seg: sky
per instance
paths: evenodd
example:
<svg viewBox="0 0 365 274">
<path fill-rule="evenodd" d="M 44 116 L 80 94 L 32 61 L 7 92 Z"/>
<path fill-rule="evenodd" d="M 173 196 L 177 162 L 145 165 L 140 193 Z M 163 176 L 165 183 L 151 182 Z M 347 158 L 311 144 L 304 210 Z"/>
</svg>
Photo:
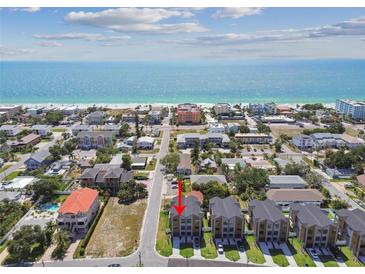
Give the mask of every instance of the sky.
<svg viewBox="0 0 365 274">
<path fill-rule="evenodd" d="M 236 60 L 297 59 L 365 59 L 365 8 L 195 8 L 1 8 L 0 13 L 0 60 L 7 61 L 42 61 L 157 61 Z"/>
</svg>

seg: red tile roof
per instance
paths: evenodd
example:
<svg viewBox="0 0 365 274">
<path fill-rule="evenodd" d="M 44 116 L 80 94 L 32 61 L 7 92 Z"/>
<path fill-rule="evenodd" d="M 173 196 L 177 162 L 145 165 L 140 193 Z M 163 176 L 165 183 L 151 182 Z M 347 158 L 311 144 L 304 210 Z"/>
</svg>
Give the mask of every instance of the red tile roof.
<svg viewBox="0 0 365 274">
<path fill-rule="evenodd" d="M 64 214 L 70 213 L 71 214 L 76 214 L 80 212 L 87 212 L 90 208 L 98 196 L 98 191 L 88 188 L 83 188 L 72 192 L 71 194 L 62 205 L 59 210 L 59 213 Z"/>
</svg>

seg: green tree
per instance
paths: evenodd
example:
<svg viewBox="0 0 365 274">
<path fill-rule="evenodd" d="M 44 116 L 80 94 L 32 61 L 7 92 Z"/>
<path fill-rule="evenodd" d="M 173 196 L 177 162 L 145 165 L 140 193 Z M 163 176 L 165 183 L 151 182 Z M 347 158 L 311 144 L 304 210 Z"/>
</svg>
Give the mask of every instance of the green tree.
<svg viewBox="0 0 365 274">
<path fill-rule="evenodd" d="M 166 168 L 166 170 L 170 173 L 175 173 L 178 165 L 180 161 L 180 157 L 179 153 L 175 153 L 177 152 L 173 153 L 170 153 L 165 156 L 161 161 L 161 165 L 162 163 Z"/>
<path fill-rule="evenodd" d="M 130 137 L 129 129 L 129 125 L 128 124 L 124 124 L 120 127 L 119 131 L 120 137 L 123 138 Z"/>
<path fill-rule="evenodd" d="M 46 115 L 45 117 L 47 124 L 50 124 L 54 126 L 59 124 L 60 121 L 63 120 L 64 116 L 61 111 L 49 111 Z"/>
<path fill-rule="evenodd" d="M 135 129 L 137 138 L 140 138 L 141 136 L 141 134 L 139 124 L 139 117 L 138 113 L 135 113 Z"/>
<path fill-rule="evenodd" d="M 192 189 L 198 191 L 202 192 L 204 196 L 203 205 L 203 206 L 206 210 L 209 206 L 209 200 L 212 198 L 217 197 L 224 198 L 230 195 L 230 193 L 227 185 L 214 181 L 209 181 L 209 182 L 202 184 L 197 184 L 195 183 L 192 185 Z"/>
<path fill-rule="evenodd" d="M 200 146 L 198 142 L 197 141 L 194 145 L 194 147 L 191 153 L 192 164 L 197 165 L 199 162 Z"/>
<path fill-rule="evenodd" d="M 124 154 L 122 157 L 122 168 L 129 170 L 131 170 L 132 160 L 130 155 L 128 154 Z"/>
<path fill-rule="evenodd" d="M 257 125 L 257 129 L 259 133 L 262 133 L 269 134 L 271 131 L 270 127 L 262 123 L 260 123 Z"/>
<path fill-rule="evenodd" d="M 245 193 L 250 196 L 254 193 L 258 193 L 262 191 L 267 184 L 269 183 L 269 179 L 267 173 L 263 170 L 262 169 L 250 168 L 246 167 L 239 172 L 236 172 L 235 177 L 234 175 L 233 183 L 235 187 L 238 194 L 240 195 L 243 193 Z"/>
<path fill-rule="evenodd" d="M 69 247 L 71 243 L 71 235 L 69 231 L 65 230 L 60 230 L 55 234 L 54 238 L 55 244 L 56 242 L 56 247 L 52 253 L 52 258 L 58 259 L 62 259 L 65 255 L 67 250 Z"/>
</svg>

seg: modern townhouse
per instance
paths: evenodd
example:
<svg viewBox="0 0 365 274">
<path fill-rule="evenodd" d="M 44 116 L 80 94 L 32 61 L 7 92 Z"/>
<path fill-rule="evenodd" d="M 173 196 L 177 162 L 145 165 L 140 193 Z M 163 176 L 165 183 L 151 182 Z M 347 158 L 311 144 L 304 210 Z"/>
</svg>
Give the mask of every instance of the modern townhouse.
<svg viewBox="0 0 365 274">
<path fill-rule="evenodd" d="M 33 170 L 46 166 L 51 163 L 51 155 L 48 150 L 49 149 L 46 149 L 38 151 L 37 152 L 33 154 L 24 162 L 28 170 Z"/>
<path fill-rule="evenodd" d="M 309 150 L 313 148 L 314 144 L 313 140 L 311 136 L 300 134 L 302 135 L 299 135 L 293 136 L 291 141 L 292 143 L 293 144 L 301 150 Z"/>
<path fill-rule="evenodd" d="M 161 111 L 157 110 L 152 110 L 148 112 L 149 119 L 149 123 L 152 124 L 160 124 L 161 122 Z"/>
<path fill-rule="evenodd" d="M 102 111 L 96 111 L 87 115 L 86 120 L 87 124 L 92 125 L 101 125 L 105 123 L 106 116 L 107 116 L 106 112 Z"/>
<path fill-rule="evenodd" d="M 44 125 L 36 124 L 38 125 L 34 125 L 30 128 L 33 133 L 43 136 L 45 136 L 49 135 L 52 131 L 52 126 L 48 125 Z"/>
<path fill-rule="evenodd" d="M 233 196 L 223 198 L 215 197 L 209 200 L 210 224 L 214 239 L 228 240 L 241 239 L 243 238 L 244 226 L 244 220 L 243 215 L 241 211 L 240 206 Z"/>
<path fill-rule="evenodd" d="M 98 188 L 111 191 L 114 194 L 118 193 L 121 183 L 129 182 L 132 179 L 133 175 L 132 171 L 129 171 L 120 167 L 120 165 L 104 164 L 96 164 L 93 168 L 89 168 L 85 169 L 83 173 L 78 177 L 80 184 L 85 187 L 89 187 L 93 188 L 98 187 Z"/>
<path fill-rule="evenodd" d="M 79 148 L 84 149 L 95 149 L 104 147 L 108 145 L 112 145 L 113 143 L 113 133 L 109 131 L 90 131 L 92 132 L 86 131 L 82 131 L 77 134 L 78 146 Z"/>
<path fill-rule="evenodd" d="M 269 186 L 267 186 L 271 189 L 303 189 L 307 187 L 308 183 L 298 175 L 272 175 L 270 176 L 269 177 Z"/>
<path fill-rule="evenodd" d="M 284 243 L 287 241 L 289 230 L 289 226 L 288 219 L 284 216 L 280 207 L 276 205 L 273 201 L 268 199 L 263 201 L 255 200 L 250 201 L 248 209 L 248 215 L 246 219 L 248 225 L 248 229 L 253 231 L 257 242 L 271 242 Z"/>
<path fill-rule="evenodd" d="M 346 99 L 337 99 L 335 108 L 337 112 L 343 115 L 351 118 L 355 120 L 365 120 L 365 102 L 363 101 L 358 101 Z"/>
<path fill-rule="evenodd" d="M 291 231 L 295 232 L 298 239 L 303 245 L 304 248 L 324 248 L 334 246 L 336 242 L 337 238 L 337 225 L 327 217 L 327 214 L 322 211 L 319 207 L 313 204 L 292 204 L 290 207 L 289 218 Z"/>
<path fill-rule="evenodd" d="M 324 197 L 318 190 L 314 189 L 270 189 L 266 194 L 267 198 L 273 201 L 278 205 L 282 207 L 283 210 L 289 210 L 289 207 L 293 204 L 313 204 L 317 206 L 321 205 L 324 199 Z"/>
<path fill-rule="evenodd" d="M 143 137 L 138 138 L 137 143 L 137 148 L 142 149 L 148 150 L 152 150 L 154 147 L 155 139 L 151 137 L 147 136 L 143 136 Z"/>
<path fill-rule="evenodd" d="M 200 124 L 201 115 L 199 107 L 195 104 L 187 103 L 183 104 L 179 104 L 177 107 L 177 111 L 176 111 L 179 125 L 180 124 Z"/>
<path fill-rule="evenodd" d="M 65 229 L 73 233 L 86 233 L 88 229 L 89 225 L 97 214 L 100 206 L 99 197 L 98 191 L 88 188 L 84 188 L 73 191 L 69 197 L 67 198 L 58 211 L 57 224 L 59 229 Z"/>
<path fill-rule="evenodd" d="M 11 137 L 15 136 L 19 133 L 21 132 L 22 128 L 20 126 L 16 125 L 3 125 L 0 127 L 0 131 L 4 132 L 5 135 Z"/>
<path fill-rule="evenodd" d="M 218 103 L 214 105 L 213 108 L 216 115 L 226 115 L 230 114 L 231 110 L 231 105 L 227 103 Z"/>
<path fill-rule="evenodd" d="M 201 204 L 196 197 L 192 196 L 185 198 L 184 196 L 182 199 L 182 204 L 186 206 L 183 212 L 179 215 L 173 205 L 178 205 L 178 197 L 174 197 L 172 200 L 172 204 L 169 215 L 169 219 L 171 234 L 172 237 L 179 237 L 181 241 L 189 242 L 193 241 L 194 237 L 200 238 L 202 234 L 202 222 L 203 214 L 201 208 Z"/>
<path fill-rule="evenodd" d="M 272 142 L 272 138 L 269 134 L 261 133 L 239 133 L 235 134 L 235 139 L 241 143 L 244 144 L 268 144 Z"/>
<path fill-rule="evenodd" d="M 220 147 L 227 147 L 229 143 L 230 139 L 229 138 L 226 134 L 214 133 L 201 134 L 197 133 L 189 133 L 185 134 L 181 134 L 177 135 L 177 144 L 178 148 L 182 149 L 189 148 L 193 148 L 197 142 L 202 148 L 207 142 Z"/>
<path fill-rule="evenodd" d="M 181 154 L 180 155 L 180 161 L 177 167 L 176 173 L 177 171 L 177 176 L 184 178 L 190 177 L 190 176 L 192 173 L 191 163 L 191 159 L 190 154 L 185 153 Z"/>
<path fill-rule="evenodd" d="M 336 212 L 335 220 L 338 225 L 338 238 L 341 240 L 345 240 L 347 245 L 356 257 L 365 256 L 365 211 L 358 209 L 351 210 L 347 209 L 341 209 Z"/>
</svg>

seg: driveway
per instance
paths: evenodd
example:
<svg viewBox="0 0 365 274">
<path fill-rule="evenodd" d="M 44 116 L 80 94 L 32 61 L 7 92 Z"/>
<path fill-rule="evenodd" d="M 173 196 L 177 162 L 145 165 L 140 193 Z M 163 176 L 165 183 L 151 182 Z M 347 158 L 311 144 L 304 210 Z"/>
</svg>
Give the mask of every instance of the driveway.
<svg viewBox="0 0 365 274">
<path fill-rule="evenodd" d="M 259 245 L 267 264 L 271 266 L 277 266 L 273 261 L 272 257 L 269 251 L 270 248 L 272 248 L 274 247 L 270 244 L 272 243 L 265 244 L 267 243 L 260 242 Z"/>
<path fill-rule="evenodd" d="M 197 243 L 194 239 L 198 237 L 194 237 L 193 242 L 193 246 L 194 256 L 191 258 L 196 259 L 203 259 L 205 258 L 201 256 L 200 245 L 200 239 L 199 237 Z"/>
<path fill-rule="evenodd" d="M 179 257 L 180 255 L 180 239 L 178 237 L 174 237 L 173 240 L 173 256 L 175 256 Z"/>
<path fill-rule="evenodd" d="M 324 267 L 324 265 L 322 261 L 318 258 L 316 259 L 312 258 L 317 267 Z M 322 255 L 323 254 L 321 250 L 318 248 L 314 248 L 314 249 L 318 255 Z"/>
<path fill-rule="evenodd" d="M 281 243 L 281 244 L 277 246 L 282 250 L 287 259 L 289 263 L 289 266 L 292 267 L 296 267 L 298 266 L 294 258 L 292 253 L 291 253 L 289 248 L 288 247 L 286 243 Z"/>
</svg>

